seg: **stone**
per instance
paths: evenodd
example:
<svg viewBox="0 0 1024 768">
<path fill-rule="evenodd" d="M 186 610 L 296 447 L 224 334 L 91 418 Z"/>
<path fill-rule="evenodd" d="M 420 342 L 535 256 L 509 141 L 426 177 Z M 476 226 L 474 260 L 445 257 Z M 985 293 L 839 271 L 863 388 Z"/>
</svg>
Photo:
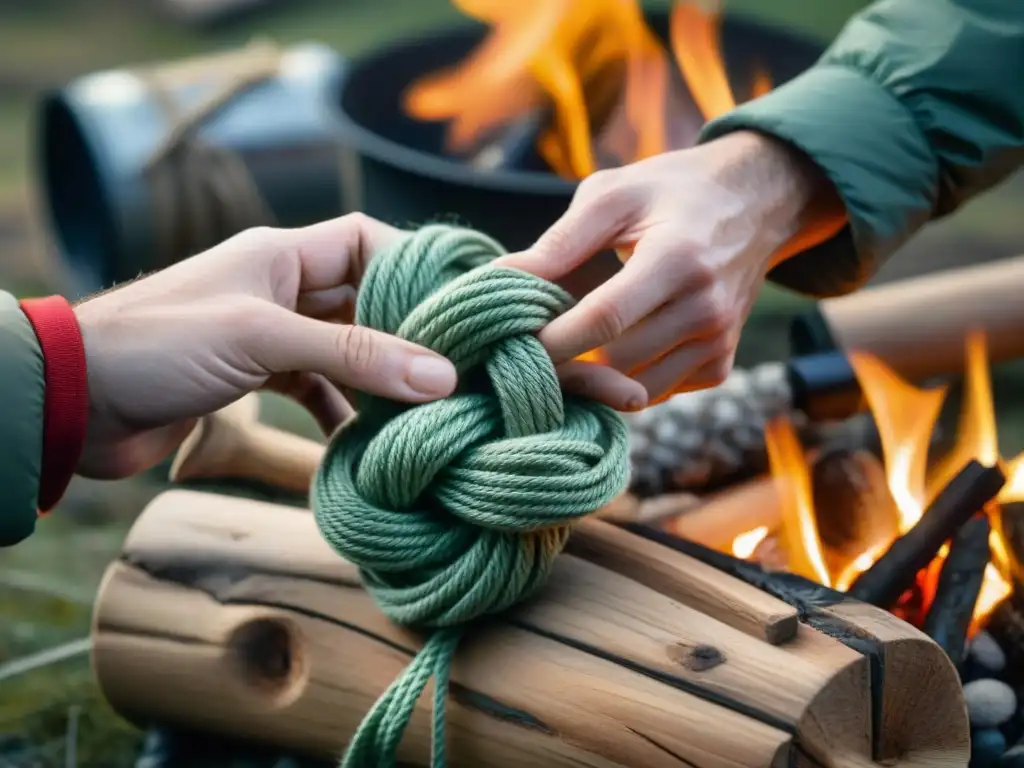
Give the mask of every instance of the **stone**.
<svg viewBox="0 0 1024 768">
<path fill-rule="evenodd" d="M 1000 760 L 1006 750 L 1006 739 L 998 729 L 992 728 L 986 728 L 971 732 L 971 755 L 970 762 L 971 768 L 988 768 L 1001 764 Z"/>
<path fill-rule="evenodd" d="M 987 670 L 991 673 L 998 673 L 1003 671 L 1007 664 L 1006 655 L 1002 648 L 992 635 L 982 630 L 973 640 L 970 645 L 969 654 L 973 661 L 979 666 Z"/>
<path fill-rule="evenodd" d="M 1000 759 L 998 764 L 1000 768 L 1024 768 L 1024 745 L 1018 744 L 1005 752 Z"/>
<path fill-rule="evenodd" d="M 967 683 L 964 687 L 963 692 L 971 724 L 977 728 L 990 728 L 997 727 L 1007 721 L 1014 715 L 1017 705 L 1017 698 L 1012 688 L 1004 682 L 991 678 L 984 678 Z"/>
</svg>

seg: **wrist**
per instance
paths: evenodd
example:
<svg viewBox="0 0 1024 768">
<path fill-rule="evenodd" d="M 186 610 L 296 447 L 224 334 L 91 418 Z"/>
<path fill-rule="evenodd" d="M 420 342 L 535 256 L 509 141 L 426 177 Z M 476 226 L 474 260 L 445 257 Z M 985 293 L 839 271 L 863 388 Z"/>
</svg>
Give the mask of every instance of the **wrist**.
<svg viewBox="0 0 1024 768">
<path fill-rule="evenodd" d="M 845 210 L 835 189 L 823 171 L 806 155 L 790 145 L 770 136 L 752 131 L 738 131 L 716 140 L 714 144 L 722 143 L 723 156 L 727 159 L 723 172 L 725 182 L 745 197 L 747 210 L 753 213 L 766 257 L 766 271 L 782 261 L 831 237 L 845 225 Z"/>
<path fill-rule="evenodd" d="M 44 374 L 43 449 L 37 506 L 41 512 L 49 511 L 62 497 L 78 463 L 84 445 L 89 403 L 86 361 L 81 331 L 71 305 L 61 295 L 23 300 L 20 305 L 36 336 L 42 353 Z"/>
</svg>

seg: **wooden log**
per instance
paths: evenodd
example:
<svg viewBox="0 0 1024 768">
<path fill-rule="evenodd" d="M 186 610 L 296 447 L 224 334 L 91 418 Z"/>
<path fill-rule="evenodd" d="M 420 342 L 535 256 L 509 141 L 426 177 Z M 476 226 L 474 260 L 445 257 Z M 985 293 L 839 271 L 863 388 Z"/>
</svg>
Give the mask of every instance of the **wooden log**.
<svg viewBox="0 0 1024 768">
<path fill-rule="evenodd" d="M 914 581 L 917 573 L 934 559 L 942 545 L 956 534 L 964 523 L 996 497 L 1007 479 L 999 467 L 986 467 L 972 459 L 937 496 L 915 526 L 904 535 L 895 540 L 888 550 L 866 571 L 858 577 L 850 589 L 850 594 L 860 600 L 884 607 L 892 607 Z"/>
<path fill-rule="evenodd" d="M 991 559 L 989 536 L 991 527 L 988 517 L 982 514 L 967 522 L 953 539 L 939 575 L 936 591 L 922 629 L 943 648 L 953 662 L 959 667 L 963 659 L 967 636 L 976 603 L 982 587 L 985 571 Z"/>
<path fill-rule="evenodd" d="M 698 569 L 719 582 L 718 595 L 755 588 L 709 561 L 721 556 L 698 547 L 684 554 L 595 520 L 559 560 L 547 589 L 536 599 L 472 632 L 457 654 L 449 709 L 451 765 L 503 768 L 566 766 L 667 768 L 769 766 L 967 765 L 968 725 L 957 673 L 941 649 L 926 636 L 884 612 L 816 586 L 775 590 L 792 598 L 803 620 L 790 640 L 777 645 L 718 618 L 686 583 Z M 117 710 L 137 723 L 157 722 L 265 742 L 312 755 L 338 756 L 361 718 L 419 646 L 419 635 L 388 622 L 360 586 L 357 569 L 337 556 L 320 537 L 311 515 L 295 508 L 176 489 L 159 496 L 140 516 L 102 584 L 94 616 L 94 668 L 103 693 Z M 398 757 L 406 764 L 426 765 L 430 754 L 429 690 L 419 703 Z M 758 569 L 726 557 L 741 569 Z"/>
<path fill-rule="evenodd" d="M 766 600 L 764 594 L 741 584 L 724 583 L 703 564 L 675 555 L 667 562 L 658 550 L 642 542 L 616 536 L 614 528 L 600 523 L 598 518 L 606 517 L 621 522 L 650 523 L 653 518 L 641 512 L 643 506 L 627 493 L 579 524 L 574 546 L 589 557 L 615 562 L 615 570 L 627 570 L 630 576 L 652 588 L 666 590 L 675 599 L 679 590 L 711 615 L 770 643 L 778 643 L 791 639 L 796 629 L 796 611 L 777 600 Z M 241 401 L 201 420 L 178 452 L 173 465 L 189 468 L 187 473 L 172 471 L 172 479 L 194 479 L 240 478 L 291 489 L 308 489 L 325 448 L 318 443 L 259 424 L 258 413 L 251 404 Z"/>
<path fill-rule="evenodd" d="M 811 466 L 811 480 L 817 527 L 826 565 L 830 574 L 840 574 L 865 552 L 879 550 L 899 535 L 899 510 L 889 490 L 882 460 L 867 450 L 835 446 L 821 451 Z"/>
<path fill-rule="evenodd" d="M 993 364 L 1021 357 L 1024 353 L 1024 334 L 1020 334 L 1022 306 L 1016 290 L 1024 278 L 1024 255 L 983 264 L 948 270 L 895 282 L 820 302 L 817 309 L 838 349 L 873 353 L 904 377 L 913 380 L 963 372 L 965 364 L 965 340 L 971 332 L 982 331 L 988 341 L 988 354 Z"/>
<path fill-rule="evenodd" d="M 958 747 L 943 757 L 941 750 L 912 756 L 898 734 L 890 729 L 910 716 L 932 696 L 945 696 L 939 689 L 933 689 L 920 701 L 912 679 L 928 685 L 936 675 L 945 681 L 953 667 L 947 655 L 933 643 L 922 645 L 924 634 L 887 612 L 790 573 L 768 573 L 755 564 L 739 560 L 673 536 L 663 531 L 638 525 L 627 525 L 629 531 L 697 559 L 777 597 L 798 610 L 802 628 L 806 625 L 864 655 L 868 659 L 872 691 L 872 713 L 873 753 L 875 760 L 912 761 L 914 765 L 963 764 Z M 957 716 L 951 711 L 936 716 L 959 732 L 961 725 Z"/>
<path fill-rule="evenodd" d="M 666 520 L 662 526 L 676 536 L 690 540 L 713 549 L 725 550 L 729 548 L 737 536 L 760 527 L 778 528 L 781 518 L 781 503 L 774 480 L 768 476 L 762 476 L 732 486 L 702 498 L 701 502 L 684 511 L 681 515 Z"/>
</svg>

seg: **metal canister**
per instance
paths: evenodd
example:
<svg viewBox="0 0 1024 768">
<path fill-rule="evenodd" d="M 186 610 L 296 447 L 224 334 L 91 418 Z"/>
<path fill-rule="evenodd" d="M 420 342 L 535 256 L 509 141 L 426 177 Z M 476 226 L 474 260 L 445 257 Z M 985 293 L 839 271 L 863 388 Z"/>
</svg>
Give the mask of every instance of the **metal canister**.
<svg viewBox="0 0 1024 768">
<path fill-rule="evenodd" d="M 45 97 L 39 106 L 36 149 L 43 215 L 55 241 L 56 251 L 70 278 L 67 293 L 79 296 L 156 270 L 211 246 L 245 228 L 258 225 L 299 226 L 337 215 L 342 209 L 335 101 L 344 61 L 333 49 L 317 44 L 304 44 L 283 50 L 269 42 L 256 42 L 242 49 L 195 59 L 90 74 Z"/>
</svg>

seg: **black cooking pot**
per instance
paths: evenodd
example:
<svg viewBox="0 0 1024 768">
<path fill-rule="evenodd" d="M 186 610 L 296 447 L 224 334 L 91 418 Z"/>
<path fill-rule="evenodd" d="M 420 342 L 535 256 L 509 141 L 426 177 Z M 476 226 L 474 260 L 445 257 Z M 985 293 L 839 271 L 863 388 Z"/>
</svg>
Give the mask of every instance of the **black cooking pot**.
<svg viewBox="0 0 1024 768">
<path fill-rule="evenodd" d="M 270 209 L 267 224 L 298 226 L 356 209 L 404 227 L 446 219 L 483 230 L 513 250 L 528 246 L 568 207 L 575 185 L 541 170 L 478 170 L 443 153 L 444 124 L 417 121 L 402 112 L 402 92 L 425 73 L 458 63 L 484 38 L 485 26 L 467 25 L 382 45 L 370 54 L 348 61 L 322 47 L 303 46 L 290 53 L 292 64 L 278 76 L 231 101 L 197 131 L 203 142 L 228 149 L 241 159 Z M 190 251 L 162 248 L 156 202 L 143 170 L 146 160 L 169 131 L 150 93 L 134 84 L 130 71 L 89 75 L 43 101 L 37 135 L 43 207 L 56 238 L 59 253 L 75 278 L 75 292 L 81 293 L 119 282 L 185 257 L 234 233 L 230 222 L 222 222 L 204 242 L 193 242 Z M 726 16 L 722 32 L 727 71 L 746 77 L 756 62 L 770 70 L 776 85 L 790 79 L 814 63 L 822 48 L 811 40 L 754 21 Z M 653 29 L 665 40 L 669 21 L 665 12 L 651 16 Z M 185 101 L 201 98 L 202 85 L 180 93 Z"/>
</svg>

